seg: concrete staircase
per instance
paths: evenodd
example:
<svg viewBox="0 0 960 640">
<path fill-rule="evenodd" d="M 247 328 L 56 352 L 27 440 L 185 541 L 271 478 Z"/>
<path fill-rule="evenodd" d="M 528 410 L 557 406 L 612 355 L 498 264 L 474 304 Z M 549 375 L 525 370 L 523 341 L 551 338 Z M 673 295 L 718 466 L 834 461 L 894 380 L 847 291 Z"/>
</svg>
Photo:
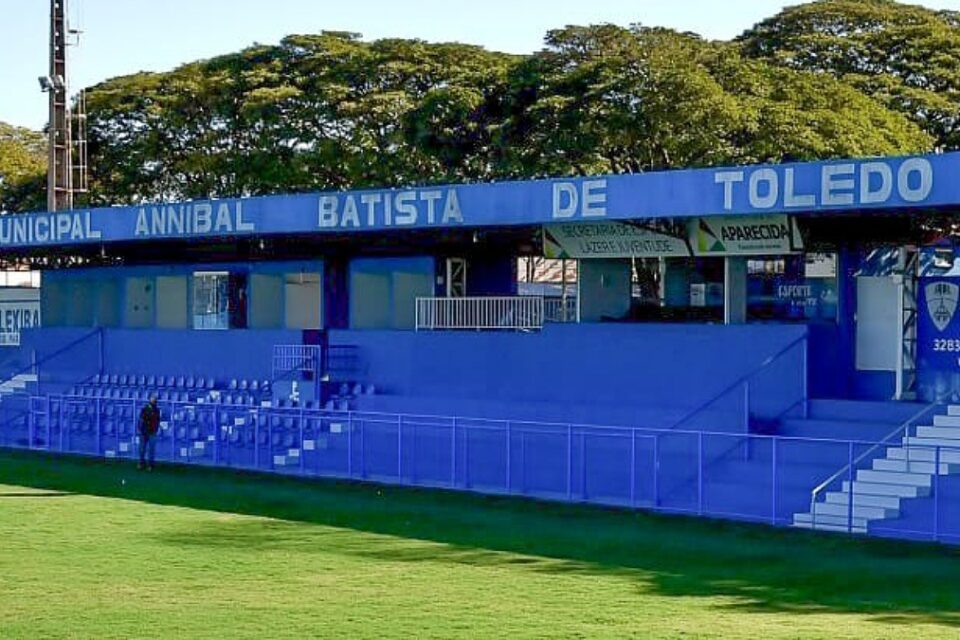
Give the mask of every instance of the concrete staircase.
<svg viewBox="0 0 960 640">
<path fill-rule="evenodd" d="M 35 385 L 39 378 L 34 374 L 20 374 L 0 383 L 0 401 L 5 397 L 17 393 L 21 393 L 25 391 L 30 384 Z"/>
<path fill-rule="evenodd" d="M 825 493 L 822 500 L 814 504 L 811 512 L 794 514 L 794 526 L 811 529 L 860 533 L 867 533 L 870 522 L 900 518 L 902 501 L 931 496 L 936 476 L 960 474 L 960 405 L 948 406 L 946 415 L 935 415 L 932 426 L 921 426 L 907 431 L 900 446 L 891 446 L 877 449 L 878 457 L 873 460 L 870 468 L 857 469 L 854 482 L 843 481 L 840 489 Z M 938 468 L 937 447 L 940 447 Z"/>
</svg>

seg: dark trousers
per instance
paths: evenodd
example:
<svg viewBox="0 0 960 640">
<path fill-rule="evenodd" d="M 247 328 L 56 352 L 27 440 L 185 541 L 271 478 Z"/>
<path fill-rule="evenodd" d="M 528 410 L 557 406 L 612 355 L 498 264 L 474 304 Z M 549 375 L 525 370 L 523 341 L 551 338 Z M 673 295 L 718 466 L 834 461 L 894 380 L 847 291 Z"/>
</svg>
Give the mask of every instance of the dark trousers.
<svg viewBox="0 0 960 640">
<path fill-rule="evenodd" d="M 156 446 L 156 436 L 146 434 L 141 432 L 139 438 L 138 451 L 139 449 L 139 463 L 141 467 L 148 465 L 152 468 L 154 466 Z"/>
</svg>

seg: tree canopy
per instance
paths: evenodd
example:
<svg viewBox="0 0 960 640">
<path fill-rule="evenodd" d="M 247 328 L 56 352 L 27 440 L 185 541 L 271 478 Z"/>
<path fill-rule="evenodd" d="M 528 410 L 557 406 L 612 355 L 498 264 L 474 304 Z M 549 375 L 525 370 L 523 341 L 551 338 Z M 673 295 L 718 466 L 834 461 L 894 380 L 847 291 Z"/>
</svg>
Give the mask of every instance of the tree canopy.
<svg viewBox="0 0 960 640">
<path fill-rule="evenodd" d="M 932 141 L 918 127 L 834 78 L 785 69 L 742 57 L 736 47 L 660 28 L 602 26 L 570 27 L 548 33 L 547 49 L 519 64 L 513 73 L 501 150 L 511 175 L 622 172 L 746 163 L 904 153 L 928 150 Z"/>
<path fill-rule="evenodd" d="M 42 134 L 0 122 L 0 211 L 18 211 L 42 208 L 45 204 L 46 140 Z"/>
<path fill-rule="evenodd" d="M 934 137 L 938 146 L 945 149 L 960 149 L 960 12 L 932 10 L 889 0 L 820 0 L 816 2 L 787 8 L 781 13 L 758 24 L 738 39 L 745 55 L 769 61 L 787 68 L 832 75 L 913 120 Z"/>
<path fill-rule="evenodd" d="M 333 32 L 289 36 L 276 45 L 261 45 L 160 73 L 142 73 L 110 79 L 86 91 L 93 189 L 86 197 L 91 204 L 118 204 L 160 199 L 212 197 L 581 174 L 635 172 L 684 167 L 913 153 L 960 146 L 960 14 L 897 4 L 891 0 L 822 0 L 788 9 L 757 25 L 733 42 L 715 42 L 667 29 L 608 25 L 570 26 L 548 32 L 543 50 L 527 56 L 510 55 L 461 44 L 399 39 L 364 41 L 357 33 Z M 16 211 L 42 205 L 43 140 L 40 154 L 0 146 L 0 204 Z"/>
</svg>

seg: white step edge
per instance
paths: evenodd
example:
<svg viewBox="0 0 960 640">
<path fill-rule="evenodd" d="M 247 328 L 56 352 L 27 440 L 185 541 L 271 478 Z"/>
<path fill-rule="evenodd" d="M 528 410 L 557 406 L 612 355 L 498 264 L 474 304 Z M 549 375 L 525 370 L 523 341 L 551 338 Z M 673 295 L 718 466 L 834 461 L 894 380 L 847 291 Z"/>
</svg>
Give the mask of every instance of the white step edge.
<svg viewBox="0 0 960 640">
<path fill-rule="evenodd" d="M 814 518 L 813 514 L 807 513 L 799 513 L 794 515 L 794 522 L 797 523 L 807 522 L 816 524 L 818 529 L 822 525 L 828 525 L 841 526 L 846 528 L 848 524 L 848 520 L 846 516 L 826 515 L 818 515 Z M 868 521 L 863 518 L 854 517 L 852 523 L 853 528 L 861 528 L 865 529 Z"/>
<path fill-rule="evenodd" d="M 960 427 L 960 416 L 956 415 L 938 415 L 934 417 L 933 422 L 934 426 L 943 427 Z"/>
<path fill-rule="evenodd" d="M 923 438 L 957 440 L 957 446 L 960 446 L 960 427 L 925 426 L 921 426 L 917 428 L 915 437 Z"/>
<path fill-rule="evenodd" d="M 935 463 L 915 460 L 893 459 L 874 459 L 873 466 L 874 470 L 884 471 L 905 472 L 921 474 L 934 475 Z M 960 464 L 951 464 L 942 462 L 939 466 L 939 475 L 947 475 L 960 471 Z"/>
<path fill-rule="evenodd" d="M 899 517 L 899 509 L 889 509 L 882 507 L 859 505 L 855 504 L 852 509 L 852 514 L 854 518 L 862 518 L 866 520 L 878 520 Z M 822 516 L 838 516 L 846 519 L 849 512 L 849 507 L 845 504 L 839 504 L 827 502 L 819 502 L 814 505 L 813 510 L 818 519 Z"/>
<path fill-rule="evenodd" d="M 882 507 L 890 509 L 900 509 L 901 498 L 897 496 L 873 495 L 860 493 L 853 496 L 853 501 L 854 505 L 858 505 Z M 833 491 L 825 494 L 825 498 L 826 502 L 837 504 L 847 505 L 849 498 L 848 492 Z"/>
<path fill-rule="evenodd" d="M 960 444 L 956 440 L 948 439 L 921 438 L 915 437 L 903 437 L 903 444 L 915 447 L 926 447 L 932 449 L 940 448 L 945 451 L 960 451 Z"/>
<path fill-rule="evenodd" d="M 936 450 L 932 448 L 922 447 L 897 447 L 887 449 L 887 458 L 894 459 L 927 462 L 934 462 L 936 458 Z M 960 464 L 960 451 L 946 450 L 940 450 L 940 461 L 943 463 Z"/>
<path fill-rule="evenodd" d="M 930 488 L 905 485 L 897 485 L 885 483 L 875 483 L 856 481 L 854 483 L 854 495 L 861 493 L 867 495 L 874 495 L 897 496 L 903 498 L 911 498 L 924 497 L 930 494 Z M 845 493 L 849 491 L 849 481 L 842 482 L 842 489 Z"/>
<path fill-rule="evenodd" d="M 930 487 L 932 483 L 932 477 L 928 474 L 888 471 L 879 471 L 871 469 L 861 469 L 857 471 L 856 480 L 871 483 L 884 483 L 902 486 Z"/>
</svg>

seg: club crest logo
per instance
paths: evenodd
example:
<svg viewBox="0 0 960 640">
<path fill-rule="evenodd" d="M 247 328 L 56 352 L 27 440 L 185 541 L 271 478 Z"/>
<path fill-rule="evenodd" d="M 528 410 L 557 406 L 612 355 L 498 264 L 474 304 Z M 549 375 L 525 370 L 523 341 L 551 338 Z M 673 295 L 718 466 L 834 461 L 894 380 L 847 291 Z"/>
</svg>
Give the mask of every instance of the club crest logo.
<svg viewBox="0 0 960 640">
<path fill-rule="evenodd" d="M 927 310 L 938 331 L 942 332 L 950 323 L 955 315 L 960 297 L 960 285 L 941 281 L 927 285 L 926 290 Z"/>
</svg>

